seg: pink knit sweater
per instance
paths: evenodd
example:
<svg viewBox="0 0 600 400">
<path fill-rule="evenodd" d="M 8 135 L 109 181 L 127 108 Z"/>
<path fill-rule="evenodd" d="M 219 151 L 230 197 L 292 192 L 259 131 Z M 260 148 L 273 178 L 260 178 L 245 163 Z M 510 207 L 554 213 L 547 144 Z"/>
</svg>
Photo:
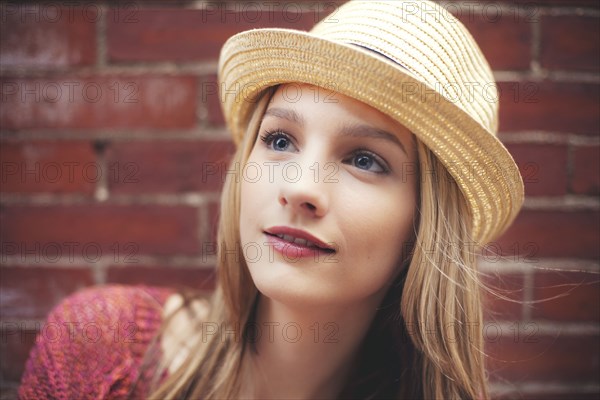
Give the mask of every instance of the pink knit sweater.
<svg viewBox="0 0 600 400">
<path fill-rule="evenodd" d="M 144 353 L 160 325 L 162 308 L 168 296 L 174 292 L 170 289 L 141 286 L 108 285 L 85 289 L 68 297 L 51 311 L 29 356 L 18 394 L 21 399 L 122 399 L 126 397 L 139 371 Z M 148 379 L 141 379 L 142 384 L 134 393 L 134 398 L 144 398 L 147 390 Z"/>
</svg>

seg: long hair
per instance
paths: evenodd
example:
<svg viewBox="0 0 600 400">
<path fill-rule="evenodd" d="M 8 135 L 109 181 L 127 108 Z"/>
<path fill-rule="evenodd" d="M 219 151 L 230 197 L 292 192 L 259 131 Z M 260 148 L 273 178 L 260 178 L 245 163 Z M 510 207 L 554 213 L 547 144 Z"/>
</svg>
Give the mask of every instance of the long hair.
<svg viewBox="0 0 600 400">
<path fill-rule="evenodd" d="M 371 399 L 376 398 L 412 399 L 416 398 L 439 399 L 443 398 L 488 399 L 485 376 L 479 277 L 475 267 L 475 256 L 469 244 L 471 227 L 468 206 L 457 185 L 431 151 L 417 139 L 419 180 L 419 196 L 414 241 L 410 246 L 399 244 L 410 250 L 402 269 L 388 290 L 359 352 L 359 358 L 339 398 Z M 218 234 L 217 287 L 212 295 L 183 293 L 184 300 L 164 321 L 146 355 L 142 369 L 154 368 L 151 399 L 218 399 L 238 397 L 242 377 L 240 367 L 245 352 L 253 349 L 244 329 L 253 321 L 258 293 L 243 257 L 239 229 L 241 180 L 230 173 L 226 179 L 222 195 Z M 187 315 L 186 331 L 178 333 L 187 339 L 180 345 L 190 350 L 170 375 L 165 374 L 174 357 L 157 356 L 160 338 L 179 313 Z M 269 88 L 261 97 L 247 123 L 247 132 L 232 159 L 231 165 L 241 171 L 249 156 L 257 136 L 262 118 L 275 88 Z M 208 314 L 198 311 L 198 301 L 209 303 Z"/>
</svg>

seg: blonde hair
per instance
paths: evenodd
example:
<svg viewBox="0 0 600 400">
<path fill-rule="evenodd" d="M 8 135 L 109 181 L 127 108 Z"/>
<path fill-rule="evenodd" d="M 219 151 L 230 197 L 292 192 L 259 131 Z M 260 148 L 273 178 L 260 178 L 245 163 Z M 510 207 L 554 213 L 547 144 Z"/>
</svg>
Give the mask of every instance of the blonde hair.
<svg viewBox="0 0 600 400">
<path fill-rule="evenodd" d="M 420 180 L 416 241 L 402 270 L 384 298 L 361 350 L 359 361 L 341 396 L 357 398 L 375 398 L 383 396 L 397 398 L 488 398 L 485 376 L 479 279 L 475 267 L 475 256 L 467 245 L 470 230 L 467 204 L 458 187 L 431 151 L 417 140 Z M 218 235 L 217 288 L 210 298 L 209 316 L 198 314 L 192 306 L 194 299 L 208 297 L 202 294 L 187 294 L 180 309 L 190 314 L 186 335 L 186 346 L 193 349 L 180 366 L 158 386 L 158 381 L 172 360 L 161 358 L 154 373 L 152 399 L 198 398 L 207 399 L 236 398 L 240 390 L 241 372 L 240 367 L 245 351 L 253 351 L 243 333 L 244 329 L 253 319 L 258 292 L 251 278 L 242 253 L 239 230 L 240 202 L 240 182 L 229 174 L 223 189 Z M 263 115 L 275 88 L 269 88 L 259 99 L 247 125 L 249 129 L 231 161 L 245 166 L 257 135 Z M 145 358 L 143 369 L 152 367 L 159 338 L 169 326 L 176 312 L 165 319 Z M 201 325 L 207 321 L 218 324 L 218 329 L 228 335 L 206 335 Z"/>
</svg>

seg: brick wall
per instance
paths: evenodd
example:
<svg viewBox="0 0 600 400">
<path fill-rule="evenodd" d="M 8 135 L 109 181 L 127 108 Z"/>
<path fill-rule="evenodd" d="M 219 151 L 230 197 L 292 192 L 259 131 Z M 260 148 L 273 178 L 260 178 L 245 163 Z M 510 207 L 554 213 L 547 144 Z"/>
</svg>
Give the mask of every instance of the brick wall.
<svg viewBox="0 0 600 400">
<path fill-rule="evenodd" d="M 1 242 L 1 300 L 0 385 L 6 398 L 13 396 L 31 343 L 47 312 L 64 297 L 81 288 L 104 283 L 139 283 L 214 288 L 214 255 L 212 250 L 221 179 L 206 168 L 226 162 L 233 148 L 223 124 L 216 92 L 216 61 L 221 44 L 232 34 L 250 28 L 272 26 L 307 29 L 336 6 L 330 2 L 300 1 L 273 6 L 273 2 L 182 2 L 163 5 L 129 2 L 110 3 L 54 2 L 17 6 L 13 3 L 1 3 L 0 47 L 1 83 L 0 134 L 1 180 L 0 224 Z M 526 203 L 514 226 L 480 256 L 480 265 L 502 298 L 490 295 L 485 332 L 490 357 L 489 369 L 495 398 L 593 399 L 599 395 L 599 258 L 600 4 L 596 1 L 487 1 L 447 2 L 448 7 L 467 25 L 489 59 L 501 88 L 501 138 L 518 162 L 526 184 Z"/>
</svg>

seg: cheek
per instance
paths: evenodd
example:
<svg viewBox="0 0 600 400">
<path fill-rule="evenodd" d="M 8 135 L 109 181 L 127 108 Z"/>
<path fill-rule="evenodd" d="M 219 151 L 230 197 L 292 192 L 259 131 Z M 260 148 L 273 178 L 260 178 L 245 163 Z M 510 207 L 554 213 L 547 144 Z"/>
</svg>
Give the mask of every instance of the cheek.
<svg viewBox="0 0 600 400">
<path fill-rule="evenodd" d="M 260 212 L 261 194 L 265 194 L 258 189 L 256 183 L 247 181 L 242 177 L 241 189 L 240 222 L 240 231 L 242 242 L 246 242 L 250 238 L 246 236 L 258 223 L 258 217 Z"/>
<path fill-rule="evenodd" d="M 341 215 L 351 215 L 356 217 L 349 219 L 340 219 L 344 225 L 343 230 L 349 255 L 355 260 L 378 264 L 382 270 L 389 271 L 394 270 L 401 258 L 405 256 L 404 252 L 409 246 L 412 239 L 413 221 L 416 205 L 414 190 L 406 190 L 409 188 L 387 188 L 390 190 L 365 191 L 348 191 L 345 196 L 347 200 L 342 206 L 344 208 Z"/>
<path fill-rule="evenodd" d="M 258 194 L 253 183 L 244 178 L 244 170 L 236 171 L 236 178 L 241 180 L 240 195 L 240 231 L 242 243 L 244 243 L 248 240 L 247 235 L 251 226 L 255 225 L 256 209 L 258 200 L 257 198 Z"/>
<path fill-rule="evenodd" d="M 252 239 L 247 235 L 250 231 L 253 234 L 260 229 L 259 222 L 266 222 L 261 220 L 261 215 L 265 213 L 272 204 L 276 194 L 274 185 L 269 182 L 269 177 L 268 170 L 250 155 L 246 168 L 239 171 L 236 177 L 241 180 L 240 203 L 240 228 L 241 238 L 243 242 Z"/>
</svg>

